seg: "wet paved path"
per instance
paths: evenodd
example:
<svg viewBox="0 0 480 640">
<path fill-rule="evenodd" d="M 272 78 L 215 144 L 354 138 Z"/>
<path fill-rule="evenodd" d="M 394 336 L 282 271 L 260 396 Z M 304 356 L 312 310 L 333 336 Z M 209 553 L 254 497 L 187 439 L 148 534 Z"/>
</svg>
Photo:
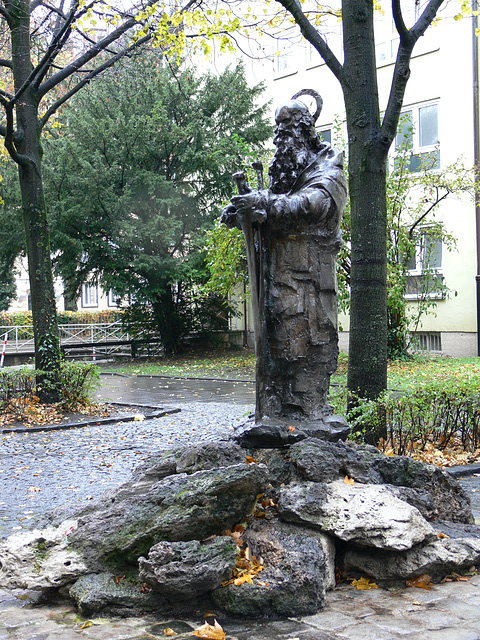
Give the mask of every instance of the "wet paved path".
<svg viewBox="0 0 480 640">
<path fill-rule="evenodd" d="M 71 505 L 81 504 L 128 478 L 132 469 L 152 452 L 175 445 L 187 444 L 193 440 L 216 439 L 230 435 L 233 429 L 253 409 L 254 387 L 253 383 L 155 378 L 102 377 L 100 397 L 110 400 L 181 407 L 182 411 L 157 420 L 97 426 L 74 430 L 0 435 L 0 537 L 29 526 L 37 515 L 66 501 Z M 264 624 L 220 620 L 230 640 L 394 640 L 402 638 L 421 640 L 480 640 L 480 575 L 470 581 L 437 585 L 431 591 L 407 589 L 394 593 L 382 590 L 360 591 L 350 588 L 342 588 L 329 594 L 325 611 L 300 621 L 289 620 Z M 71 640 L 81 637 L 97 640 L 143 640 L 166 637 L 162 630 L 170 626 L 180 634 L 176 638 L 194 640 L 191 630 L 204 622 L 201 618 L 183 622 L 145 618 L 84 621 L 77 616 L 69 604 L 33 606 L 29 603 L 39 595 L 0 590 L 0 640 Z M 471 477 L 461 481 L 472 496 L 476 516 L 480 515 L 480 477 Z"/>
<path fill-rule="evenodd" d="M 382 590 L 358 591 L 351 587 L 343 587 L 327 594 L 327 606 L 321 613 L 298 620 L 286 620 L 277 622 L 255 623 L 248 620 L 236 621 L 218 619 L 229 640 L 480 640 L 480 575 L 467 582 L 453 582 L 435 586 L 430 590 L 406 588 L 394 593 Z M 153 640 L 167 637 L 163 630 L 170 628 L 177 632 L 176 640 L 195 640 L 192 630 L 204 623 L 201 613 L 189 620 L 164 620 L 154 617 L 118 619 L 100 619 L 86 620 L 78 616 L 69 604 L 33 606 L 29 604 L 33 594 L 0 590 L 0 640 L 72 640 L 82 638 L 93 640 Z"/>
<path fill-rule="evenodd" d="M 138 376 L 134 377 L 101 375 L 102 387 L 96 396 L 105 400 L 115 401 L 138 402 L 142 404 L 147 404 L 152 402 L 160 404 L 164 403 L 173 404 L 180 402 L 210 402 L 227 403 L 237 405 L 255 405 L 255 383 L 247 381 L 225 380 L 202 378 L 175 378 L 159 376 Z"/>
</svg>

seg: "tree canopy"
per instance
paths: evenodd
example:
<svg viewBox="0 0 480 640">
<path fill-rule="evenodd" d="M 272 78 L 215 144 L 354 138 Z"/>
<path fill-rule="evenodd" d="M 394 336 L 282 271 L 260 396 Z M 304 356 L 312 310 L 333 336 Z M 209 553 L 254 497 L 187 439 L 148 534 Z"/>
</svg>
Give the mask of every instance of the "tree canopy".
<svg viewBox="0 0 480 640">
<path fill-rule="evenodd" d="M 233 186 L 231 174 L 244 164 L 246 155 L 260 149 L 273 132 L 265 117 L 266 106 L 261 99 L 262 86 L 249 87 L 242 66 L 227 69 L 222 74 L 197 76 L 194 70 L 162 65 L 154 55 L 148 54 L 126 61 L 108 75 L 87 88 L 65 107 L 51 136 L 45 142 L 45 176 L 52 232 L 52 247 L 56 252 L 55 267 L 72 294 L 85 282 L 98 282 L 117 297 L 130 302 L 136 318 L 139 310 L 160 333 L 166 352 L 178 351 L 185 331 L 202 325 L 210 295 L 195 304 L 195 288 L 207 276 L 202 249 L 204 243 L 202 232 L 218 215 Z"/>
</svg>

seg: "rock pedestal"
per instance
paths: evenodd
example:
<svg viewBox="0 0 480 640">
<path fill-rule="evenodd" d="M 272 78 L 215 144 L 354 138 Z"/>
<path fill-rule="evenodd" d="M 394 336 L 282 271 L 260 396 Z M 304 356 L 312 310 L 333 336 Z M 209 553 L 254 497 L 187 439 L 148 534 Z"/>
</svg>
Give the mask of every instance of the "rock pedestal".
<svg viewBox="0 0 480 640">
<path fill-rule="evenodd" d="M 388 458 L 372 447 L 307 438 L 278 449 L 243 450 L 233 442 L 192 446 L 164 453 L 143 464 L 129 481 L 77 513 L 72 520 L 57 522 L 54 512 L 43 528 L 9 537 L 0 546 L 0 586 L 39 589 L 61 588 L 68 591 L 83 615 L 115 614 L 128 615 L 149 610 L 169 615 L 201 608 L 221 610 L 231 615 L 257 618 L 310 615 L 324 606 L 326 590 L 334 588 L 336 564 L 355 577 L 366 576 L 384 585 L 399 584 L 427 573 L 437 582 L 451 572 L 480 565 L 480 528 L 473 524 L 468 498 L 456 480 L 443 470 L 402 457 Z"/>
</svg>

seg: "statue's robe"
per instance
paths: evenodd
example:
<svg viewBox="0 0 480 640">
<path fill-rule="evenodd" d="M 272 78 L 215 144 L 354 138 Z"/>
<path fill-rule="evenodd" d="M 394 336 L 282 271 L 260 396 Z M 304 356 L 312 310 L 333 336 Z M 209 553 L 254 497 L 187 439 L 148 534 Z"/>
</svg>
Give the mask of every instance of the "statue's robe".
<svg viewBox="0 0 480 640">
<path fill-rule="evenodd" d="M 346 180 L 343 170 L 343 154 L 338 154 L 328 145 L 324 145 L 315 159 L 299 176 L 289 193 L 276 195 L 269 191 L 266 198 L 268 202 L 266 221 L 258 227 L 261 237 L 259 262 L 263 283 L 260 352 L 257 363 L 257 394 L 256 421 L 265 418 L 320 419 L 325 415 L 330 378 L 337 365 L 338 352 L 336 256 L 341 244 L 340 223 L 347 196 Z"/>
</svg>

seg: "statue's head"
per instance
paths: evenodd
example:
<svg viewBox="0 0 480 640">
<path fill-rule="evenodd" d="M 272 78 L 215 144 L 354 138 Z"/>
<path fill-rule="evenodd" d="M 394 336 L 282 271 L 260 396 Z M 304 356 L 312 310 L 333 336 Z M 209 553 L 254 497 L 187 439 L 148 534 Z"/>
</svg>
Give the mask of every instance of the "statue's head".
<svg viewBox="0 0 480 640">
<path fill-rule="evenodd" d="M 306 89 L 301 91 L 296 94 L 289 100 L 282 104 L 276 109 L 275 116 L 276 127 L 274 143 L 281 142 L 286 138 L 288 138 L 288 134 L 293 135 L 298 141 L 299 135 L 310 142 L 317 138 L 317 134 L 315 128 L 315 123 L 321 111 L 322 105 L 322 100 L 319 94 L 313 90 Z M 306 104 L 297 98 L 302 95 L 310 95 L 315 99 L 317 107 L 316 112 L 312 114 Z"/>
<path fill-rule="evenodd" d="M 313 119 L 306 105 L 301 101 L 297 99 L 292 99 L 277 107 L 275 114 L 275 121 L 277 126 L 282 126 L 286 127 L 298 124 L 302 120 L 313 120 Z"/>
<path fill-rule="evenodd" d="M 276 193 L 284 193 L 289 190 L 304 167 L 311 161 L 313 156 L 320 150 L 322 144 L 315 128 L 315 123 L 320 113 L 322 105 L 322 99 L 316 91 L 306 89 L 296 94 L 289 100 L 279 106 L 276 111 L 275 116 L 276 128 L 273 142 L 277 148 L 274 158 L 269 169 L 269 188 Z M 313 115 L 305 103 L 297 98 L 301 95 L 310 95 L 315 99 L 317 107 L 316 111 Z"/>
</svg>

